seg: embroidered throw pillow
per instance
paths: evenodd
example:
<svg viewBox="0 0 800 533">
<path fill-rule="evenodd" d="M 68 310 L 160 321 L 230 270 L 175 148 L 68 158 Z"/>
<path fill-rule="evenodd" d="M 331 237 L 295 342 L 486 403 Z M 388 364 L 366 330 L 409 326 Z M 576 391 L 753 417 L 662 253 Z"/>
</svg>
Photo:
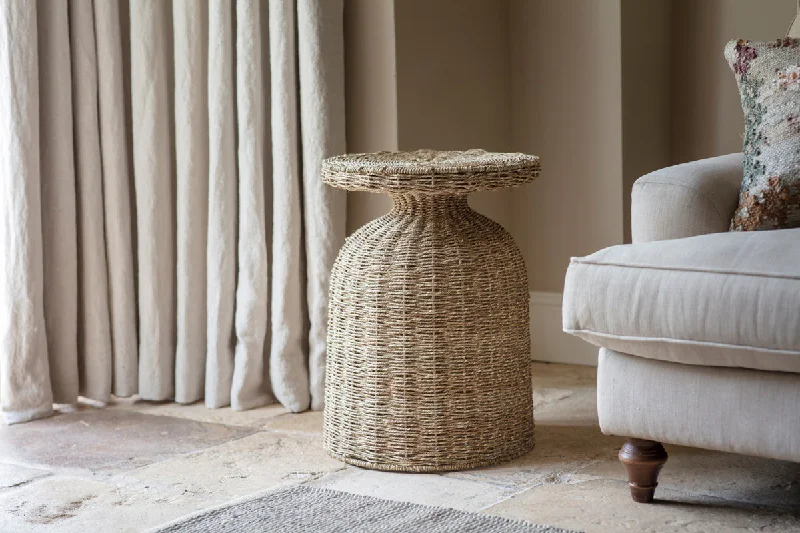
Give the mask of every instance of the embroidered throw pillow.
<svg viewBox="0 0 800 533">
<path fill-rule="evenodd" d="M 744 174 L 738 206 L 731 224 L 731 230 L 763 230 L 800 227 L 800 39 L 784 38 L 770 43 L 761 43 L 742 40 L 729 42 L 725 49 L 725 56 L 737 80 L 745 118 L 744 157 Z"/>
</svg>

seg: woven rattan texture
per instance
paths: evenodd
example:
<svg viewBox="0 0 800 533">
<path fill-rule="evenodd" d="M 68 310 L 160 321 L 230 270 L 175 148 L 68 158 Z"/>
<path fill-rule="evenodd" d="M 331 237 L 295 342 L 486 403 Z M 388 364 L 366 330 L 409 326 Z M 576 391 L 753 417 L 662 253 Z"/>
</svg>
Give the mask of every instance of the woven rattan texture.
<svg viewBox="0 0 800 533">
<path fill-rule="evenodd" d="M 482 190 L 517 186 L 532 180 L 538 175 L 540 165 L 538 156 L 515 153 L 491 153 L 483 150 L 451 151 L 417 150 L 405 152 L 384 152 L 361 154 L 350 154 L 330 158 L 323 163 L 322 174 L 324 182 L 337 187 L 350 190 L 396 192 L 410 192 L 414 191 L 440 195 L 462 194 Z"/>
<path fill-rule="evenodd" d="M 535 444 L 530 367 L 529 299 L 525 266 L 520 252 L 509 234 L 499 225 L 469 208 L 465 195 L 446 196 L 419 194 L 394 195 L 392 212 L 366 225 L 347 239 L 331 273 L 325 412 L 325 447 L 332 456 L 355 465 L 382 470 L 424 472 L 472 468 L 509 460 L 528 452 Z"/>
</svg>

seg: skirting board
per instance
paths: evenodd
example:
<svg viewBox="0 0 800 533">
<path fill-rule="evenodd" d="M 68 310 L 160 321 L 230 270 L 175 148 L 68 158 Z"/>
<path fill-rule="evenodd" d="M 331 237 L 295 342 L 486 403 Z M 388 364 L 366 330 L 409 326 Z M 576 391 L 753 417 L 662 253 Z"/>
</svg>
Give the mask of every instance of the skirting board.
<svg viewBox="0 0 800 533">
<path fill-rule="evenodd" d="M 550 292 L 530 292 L 531 358 L 537 361 L 578 364 L 584 365 L 597 366 L 598 348 L 577 337 L 564 333 L 562 329 L 562 294 Z"/>
</svg>

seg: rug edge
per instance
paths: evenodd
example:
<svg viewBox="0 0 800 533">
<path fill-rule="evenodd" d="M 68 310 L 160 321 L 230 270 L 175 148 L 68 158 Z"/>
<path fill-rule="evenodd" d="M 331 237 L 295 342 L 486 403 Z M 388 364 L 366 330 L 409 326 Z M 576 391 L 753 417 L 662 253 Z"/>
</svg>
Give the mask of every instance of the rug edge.
<svg viewBox="0 0 800 533">
<path fill-rule="evenodd" d="M 531 527 L 549 528 L 551 533 L 586 533 L 581 531 L 573 530 L 533 523 L 525 520 L 509 518 L 491 514 L 487 514 L 480 511 L 467 511 L 459 509 L 400 501 L 349 492 L 323 487 L 319 487 L 302 484 L 297 485 L 288 484 L 270 488 L 258 492 L 238 497 L 213 506 L 189 513 L 144 531 L 144 533 L 160 533 L 168 528 L 188 522 L 203 515 L 237 505 L 242 504 L 268 496 L 273 493 L 298 491 L 321 492 L 331 493 L 355 499 L 360 498 L 367 498 L 390 504 L 403 504 L 412 505 L 428 509 L 448 509 L 452 511 L 479 515 L 486 518 L 498 520 L 505 523 Z"/>
</svg>

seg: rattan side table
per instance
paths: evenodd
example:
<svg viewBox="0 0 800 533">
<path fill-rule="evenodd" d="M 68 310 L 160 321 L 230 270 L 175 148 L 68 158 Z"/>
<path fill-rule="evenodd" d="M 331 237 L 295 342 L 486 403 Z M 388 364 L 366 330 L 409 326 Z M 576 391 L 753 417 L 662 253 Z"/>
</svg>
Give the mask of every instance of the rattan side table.
<svg viewBox="0 0 800 533">
<path fill-rule="evenodd" d="M 323 162 L 323 182 L 343 189 L 388 192 L 394 201 L 391 212 L 362 227 L 346 240 L 331 272 L 324 426 L 324 445 L 329 454 L 347 463 L 379 470 L 425 472 L 472 468 L 509 460 L 528 452 L 535 445 L 530 366 L 529 299 L 526 269 L 520 252 L 510 235 L 498 224 L 469 208 L 466 195 L 477 190 L 516 186 L 535 179 L 540 169 L 537 156 L 490 153 L 480 150 L 454 152 L 420 151 L 341 155 Z"/>
</svg>

